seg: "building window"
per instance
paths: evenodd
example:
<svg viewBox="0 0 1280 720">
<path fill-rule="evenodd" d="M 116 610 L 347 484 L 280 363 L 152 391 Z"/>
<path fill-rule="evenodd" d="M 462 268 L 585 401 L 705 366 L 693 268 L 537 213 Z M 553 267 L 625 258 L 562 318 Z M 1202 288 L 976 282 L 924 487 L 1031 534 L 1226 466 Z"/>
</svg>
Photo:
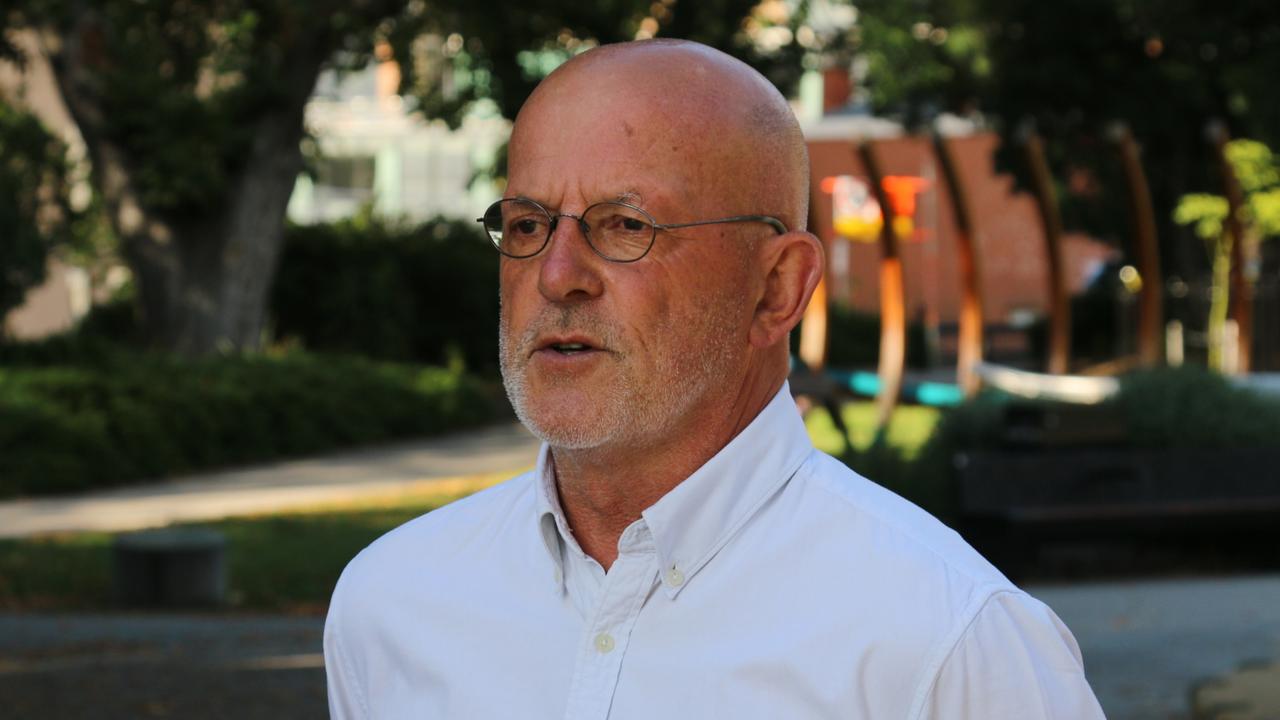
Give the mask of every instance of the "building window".
<svg viewBox="0 0 1280 720">
<path fill-rule="evenodd" d="M 371 191 L 374 185 L 375 169 L 375 161 L 373 157 L 323 157 L 317 163 L 317 184 L 334 188 Z"/>
</svg>

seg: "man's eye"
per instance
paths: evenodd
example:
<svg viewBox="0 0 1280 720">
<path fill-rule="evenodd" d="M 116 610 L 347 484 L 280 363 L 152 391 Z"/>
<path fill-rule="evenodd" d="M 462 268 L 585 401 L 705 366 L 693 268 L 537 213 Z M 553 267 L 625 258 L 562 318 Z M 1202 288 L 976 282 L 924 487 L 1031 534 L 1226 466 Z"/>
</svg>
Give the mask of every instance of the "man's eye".
<svg viewBox="0 0 1280 720">
<path fill-rule="evenodd" d="M 533 235 L 538 233 L 541 223 L 533 219 L 523 219 L 512 222 L 509 230 L 514 234 L 521 235 Z"/>
<path fill-rule="evenodd" d="M 647 223 L 641 220 L 633 218 L 623 218 L 621 224 L 622 229 L 631 232 L 640 232 L 647 229 Z"/>
</svg>

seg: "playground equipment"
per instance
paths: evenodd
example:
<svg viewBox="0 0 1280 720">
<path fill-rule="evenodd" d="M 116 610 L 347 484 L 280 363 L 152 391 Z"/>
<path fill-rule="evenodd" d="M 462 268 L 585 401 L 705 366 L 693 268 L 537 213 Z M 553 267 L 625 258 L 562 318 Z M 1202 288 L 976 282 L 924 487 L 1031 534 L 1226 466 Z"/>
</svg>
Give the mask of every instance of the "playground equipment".
<svg viewBox="0 0 1280 720">
<path fill-rule="evenodd" d="M 894 222 L 894 213 L 884 187 L 884 177 L 872 143 L 864 142 L 859 145 L 858 150 L 870 180 L 870 184 L 883 215 L 880 231 L 881 260 L 880 265 L 881 328 L 879 362 L 877 375 L 880 382 L 876 395 L 877 427 L 886 426 L 902 391 L 906 354 L 905 282 Z"/>
<path fill-rule="evenodd" d="M 1163 318 L 1162 275 L 1159 258 L 1155 216 L 1146 176 L 1141 164 L 1139 146 L 1126 125 L 1116 123 L 1110 134 L 1118 150 L 1127 188 L 1126 197 L 1133 241 L 1133 249 L 1140 278 L 1144 278 L 1139 291 L 1138 362 L 1143 366 L 1150 367 L 1160 364 L 1163 359 L 1163 341 L 1164 325 Z"/>
<path fill-rule="evenodd" d="M 945 137 L 935 132 L 933 146 L 943 172 L 945 183 L 951 194 L 953 213 L 956 225 L 956 242 L 958 254 L 957 268 L 959 272 L 962 296 L 958 321 L 957 370 L 957 383 L 966 398 L 972 397 L 981 386 L 977 368 L 983 358 L 984 319 L 982 298 L 980 290 L 981 277 L 978 246 L 967 191 L 961 180 L 956 161 Z"/>
<path fill-rule="evenodd" d="M 978 273 L 977 249 L 970 220 L 971 216 L 959 190 L 953 195 L 959 233 L 964 238 L 959 241 L 963 293 L 956 383 L 906 377 L 906 294 L 902 260 L 899 246 L 900 236 L 910 231 L 909 218 L 896 214 L 905 204 L 900 197 L 891 196 L 890 189 L 911 193 L 911 197 L 926 184 L 918 178 L 885 175 L 875 142 L 867 140 L 851 145 L 865 175 L 876 206 L 874 214 L 859 211 L 857 227 L 875 231 L 880 254 L 878 269 L 881 328 L 877 371 L 827 368 L 827 355 L 829 324 L 827 283 L 823 278 L 806 312 L 801 328 L 798 371 L 793 375 L 793 387 L 797 393 L 815 398 L 828 409 L 839 429 L 844 430 L 833 395 L 841 393 L 875 397 L 878 427 L 883 429 L 900 400 L 933 405 L 953 405 L 978 389 L 978 378 L 974 370 L 982 357 L 982 317 Z M 947 154 L 945 140 L 938 138 L 935 146 L 949 187 L 957 187 L 955 163 Z M 854 225 L 836 218 L 832 224 L 837 232 Z M 819 204 L 816 197 L 811 204 L 811 213 Z M 810 227 L 818 227 L 811 216 Z M 841 199 L 832 197 L 838 208 Z"/>
<path fill-rule="evenodd" d="M 1163 301 L 1155 217 L 1146 176 L 1141 166 L 1139 146 L 1125 125 L 1118 123 L 1111 127 L 1108 134 L 1116 151 L 1125 183 L 1126 208 L 1130 227 L 1130 253 L 1134 258 L 1140 282 L 1136 356 L 1118 358 L 1099 367 L 1086 370 L 1086 374 L 1107 374 L 1137 366 L 1153 367 L 1163 360 Z M 1031 128 L 1024 128 L 1020 134 L 1022 150 L 1030 175 L 1046 243 L 1048 281 L 1049 353 L 1047 373 L 1064 374 L 1070 371 L 1071 347 L 1071 311 L 1065 285 L 1062 252 L 1062 225 L 1056 196 L 1041 139 Z"/>
<path fill-rule="evenodd" d="M 996 365 L 985 357 L 985 343 L 991 339 L 984 321 L 984 290 L 997 278 L 983 278 L 978 225 L 971 198 L 956 159 L 953 139 L 937 134 L 930 139 L 930 160 L 941 171 L 936 183 L 937 197 L 949 199 L 954 247 L 954 266 L 943 270 L 956 273 L 958 293 L 955 375 L 952 383 L 906 371 L 908 305 L 902 243 L 913 232 L 918 239 L 923 231 L 898 212 L 905 207 L 914 212 L 915 194 L 933 181 L 886 173 L 884 148 L 891 143 L 911 142 L 910 138 L 879 136 L 823 145 L 822 170 L 815 165 L 814 190 L 830 193 L 837 216 L 830 224 L 831 232 L 853 234 L 875 243 L 880 319 L 879 352 L 876 369 L 832 368 L 828 362 L 830 289 L 824 277 L 804 315 L 793 382 L 795 392 L 818 400 L 829 409 L 839 428 L 836 396 L 875 397 L 878 427 L 883 428 L 899 402 L 951 406 L 974 394 L 985 384 L 1023 397 L 1052 398 L 1078 403 L 1097 403 L 1116 392 L 1115 374 L 1136 367 L 1152 367 L 1164 362 L 1166 344 L 1163 305 L 1163 286 L 1154 209 L 1137 142 L 1126 126 L 1116 123 L 1107 133 L 1123 178 L 1129 229 L 1128 254 L 1136 271 L 1137 319 L 1132 346 L 1137 351 L 1094 367 L 1072 368 L 1071 317 L 1061 218 L 1042 139 L 1028 127 L 1019 134 L 1020 150 L 1030 172 L 1032 194 L 1044 242 L 1045 305 L 1048 333 L 1046 372 L 1032 372 Z M 1218 127 L 1212 137 L 1230 210 L 1224 231 L 1231 236 L 1230 312 L 1239 332 L 1235 340 L 1236 371 L 1244 373 L 1251 367 L 1252 319 L 1251 287 L 1246 271 L 1244 197 L 1225 154 L 1226 132 Z M 814 195 L 809 226 L 819 232 L 818 211 L 824 198 Z M 835 196 L 840 192 L 854 192 L 857 203 Z"/>
<path fill-rule="evenodd" d="M 1058 204 L 1040 137 L 1032 130 L 1024 128 L 1021 145 L 1029 171 L 1043 229 L 1046 246 L 1049 332 L 1049 346 L 1047 370 L 1050 374 L 1068 373 L 1071 353 L 1071 318 L 1069 301 L 1065 286 L 1061 245 L 1062 227 Z"/>
</svg>

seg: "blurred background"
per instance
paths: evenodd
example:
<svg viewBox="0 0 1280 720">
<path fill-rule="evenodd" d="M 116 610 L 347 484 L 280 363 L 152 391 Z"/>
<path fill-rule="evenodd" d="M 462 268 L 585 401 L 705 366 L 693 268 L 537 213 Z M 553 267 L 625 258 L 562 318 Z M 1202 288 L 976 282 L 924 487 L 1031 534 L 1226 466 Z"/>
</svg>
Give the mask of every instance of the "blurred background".
<svg viewBox="0 0 1280 720">
<path fill-rule="evenodd" d="M 497 256 L 474 221 L 503 191 L 510 120 L 536 83 L 569 57 L 603 43 L 654 37 L 693 38 L 754 65 L 791 100 L 813 157 L 810 227 L 827 245 L 828 273 L 795 338 L 792 386 L 816 445 L 943 519 L 1062 616 L 1080 639 L 1090 679 L 1111 718 L 1280 718 L 1280 243 L 1280 93 L 1280 7 L 1273 2 L 942 0 L 685 0 L 493 3 L 394 0 L 7 0 L 0 13 L 0 718 L 314 717 L 326 714 L 319 628 L 340 568 L 362 547 L 392 526 L 531 466 L 537 443 L 514 423 L 497 374 Z"/>
</svg>

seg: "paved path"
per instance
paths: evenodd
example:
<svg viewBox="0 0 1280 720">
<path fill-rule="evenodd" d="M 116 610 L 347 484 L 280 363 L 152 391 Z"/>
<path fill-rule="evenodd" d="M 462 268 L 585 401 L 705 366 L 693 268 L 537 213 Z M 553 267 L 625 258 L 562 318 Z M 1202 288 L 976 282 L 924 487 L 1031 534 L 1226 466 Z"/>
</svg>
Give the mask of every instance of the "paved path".
<svg viewBox="0 0 1280 720">
<path fill-rule="evenodd" d="M 185 720 L 301 720 L 328 717 L 322 654 L 322 619 L 314 618 L 221 616 L 67 615 L 0 615 L 0 718 L 18 720 L 135 720 L 141 718 L 181 718 Z"/>
<path fill-rule="evenodd" d="M 1266 576 L 1106 583 L 1035 587 L 1028 590 L 1055 610 L 1076 636 L 1085 659 L 1086 673 L 1110 720 L 1186 720 L 1190 718 L 1190 694 L 1197 684 L 1239 669 L 1240 664 L 1280 659 L 1280 576 Z M 1274 707 L 1264 716 L 1280 718 L 1280 707 Z"/>
<path fill-rule="evenodd" d="M 0 718 L 39 718 L 49 720 L 90 717 L 106 720 L 153 717 L 270 719 L 287 720 L 326 716 L 320 618 L 192 615 L 0 615 Z M 1088 676 L 1110 720 L 1188 720 L 1190 691 L 1199 682 L 1226 673 L 1251 660 L 1280 657 L 1280 575 L 1237 578 L 1131 582 L 1032 587 L 1030 591 L 1054 608 L 1075 633 L 1084 654 Z"/>
<path fill-rule="evenodd" d="M 0 539 L 69 531 L 125 531 L 169 524 L 275 511 L 429 488 L 447 479 L 488 473 L 515 472 L 531 466 L 536 458 L 538 443 L 519 423 L 508 424 L 409 443 L 245 469 L 223 471 L 153 484 L 125 487 L 76 496 L 0 502 Z"/>
</svg>

